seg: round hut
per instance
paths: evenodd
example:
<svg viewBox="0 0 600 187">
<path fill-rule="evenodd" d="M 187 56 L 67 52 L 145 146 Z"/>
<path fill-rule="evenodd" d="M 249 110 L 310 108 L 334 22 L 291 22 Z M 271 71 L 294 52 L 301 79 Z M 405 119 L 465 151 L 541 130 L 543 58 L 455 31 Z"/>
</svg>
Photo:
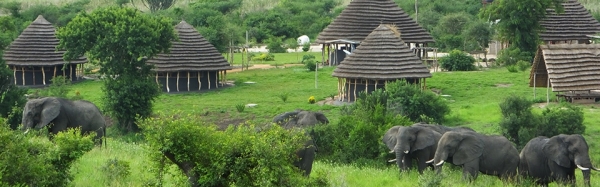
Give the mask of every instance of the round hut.
<svg viewBox="0 0 600 187">
<path fill-rule="evenodd" d="M 587 44 L 591 43 L 591 36 L 600 32 L 600 22 L 594 18 L 588 10 L 576 0 L 565 0 L 562 4 L 564 8 L 564 13 L 559 14 L 553 9 L 546 9 L 546 18 L 540 21 L 540 25 L 545 28 L 540 34 L 540 39 L 546 44 L 560 44 L 564 43 L 573 44 Z"/>
<path fill-rule="evenodd" d="M 432 76 L 430 72 L 423 63 L 407 46 L 400 37 L 400 32 L 392 25 L 382 24 L 376 28 L 366 37 L 352 54 L 345 58 L 339 66 L 338 65 L 331 76 L 338 77 L 338 97 L 340 101 L 354 102 L 361 91 L 369 93 L 377 89 L 384 88 L 389 81 L 404 80 L 408 82 L 425 86 L 425 79 Z"/>
<path fill-rule="evenodd" d="M 63 76 L 72 81 L 83 80 L 83 64 L 88 61 L 83 57 L 66 63 L 63 59 L 64 51 L 57 51 L 56 46 L 60 43 L 55 34 L 55 27 L 42 16 L 40 14 L 21 34 L 16 40 L 11 43 L 5 51 L 3 58 L 8 66 L 14 72 L 13 81 L 15 85 L 24 86 L 43 86 L 51 84 L 51 79 L 57 76 Z"/>
<path fill-rule="evenodd" d="M 205 89 L 213 89 L 225 86 L 226 70 L 233 69 L 218 50 L 210 43 L 191 25 L 182 20 L 175 28 L 178 34 L 179 41 L 174 41 L 170 49 L 170 53 L 162 53 L 148 60 L 148 63 L 155 65 L 156 81 L 161 87 L 164 92 L 171 92 L 194 91 Z"/>
<path fill-rule="evenodd" d="M 408 45 L 412 45 L 416 47 L 427 47 L 427 43 L 434 43 L 434 38 L 392 0 L 355 0 L 350 2 L 347 6 L 318 36 L 315 43 L 323 44 L 323 49 L 333 49 L 328 51 L 329 54 L 324 54 L 331 65 L 337 65 L 344 59 L 346 55 L 343 51 L 345 49 L 351 52 L 355 45 L 362 41 L 376 28 L 381 24 L 394 24 L 402 34 L 401 39 Z M 415 51 L 419 57 L 424 57 L 426 54 L 423 50 Z"/>
</svg>

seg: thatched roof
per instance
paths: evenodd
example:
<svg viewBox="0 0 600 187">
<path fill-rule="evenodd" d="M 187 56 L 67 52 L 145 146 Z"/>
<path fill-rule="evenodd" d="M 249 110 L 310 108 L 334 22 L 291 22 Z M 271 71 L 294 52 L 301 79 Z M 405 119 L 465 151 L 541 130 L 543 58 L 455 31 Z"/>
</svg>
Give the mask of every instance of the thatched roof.
<svg viewBox="0 0 600 187">
<path fill-rule="evenodd" d="M 587 40 L 591 39 L 585 35 L 594 35 L 600 32 L 600 24 L 588 11 L 585 7 L 575 0 L 567 0 L 562 3 L 565 11 L 564 13 L 558 15 L 554 9 L 547 9 L 547 17 L 539 23 L 546 29 L 540 34 L 540 38 L 544 41 L 553 41 L 576 40 Z"/>
<path fill-rule="evenodd" d="M 549 78 L 551 83 L 552 91 L 577 91 L 600 90 L 600 44 L 554 44 L 552 45 L 540 45 L 536 56 L 534 60 L 530 76 L 530 86 L 534 86 L 534 72 L 539 77 Z M 535 87 L 546 86 L 544 81 L 537 81 Z M 542 86 L 539 82 L 543 82 Z"/>
<path fill-rule="evenodd" d="M 434 43 L 433 37 L 405 12 L 392 0 L 355 0 L 350 2 L 346 8 L 318 35 L 316 43 L 323 43 L 326 41 L 341 39 L 356 41 L 362 41 L 377 27 L 381 24 L 395 24 L 402 34 L 402 41 L 410 43 Z"/>
<path fill-rule="evenodd" d="M 191 25 L 182 20 L 175 28 L 178 34 L 179 41 L 174 41 L 170 49 L 170 53 L 162 53 L 148 60 L 148 63 L 155 65 L 155 71 L 160 72 L 189 71 L 205 71 L 228 70 L 232 68 L 220 52 L 210 43 Z"/>
<path fill-rule="evenodd" d="M 337 66 L 332 75 L 333 77 L 367 79 L 392 80 L 406 78 L 425 78 L 433 76 L 423 63 L 405 44 L 400 38 L 400 33 L 396 30 L 394 26 L 382 24 L 374 30 L 373 30 L 359 46 Z"/>
<path fill-rule="evenodd" d="M 16 40 L 11 43 L 5 51 L 3 58 L 8 65 L 27 66 L 52 66 L 64 64 L 65 62 L 63 58 L 64 51 L 57 51 L 56 47 L 59 43 L 59 41 L 55 35 L 55 27 L 42 16 L 40 14 L 21 34 Z M 69 62 L 74 64 L 85 63 L 87 60 L 83 57 Z"/>
</svg>

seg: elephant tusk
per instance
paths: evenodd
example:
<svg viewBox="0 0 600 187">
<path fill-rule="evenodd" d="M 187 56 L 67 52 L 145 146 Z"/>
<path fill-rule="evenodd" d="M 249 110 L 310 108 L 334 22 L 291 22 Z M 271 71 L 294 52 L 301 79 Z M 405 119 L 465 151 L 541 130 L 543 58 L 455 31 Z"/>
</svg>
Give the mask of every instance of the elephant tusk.
<svg viewBox="0 0 600 187">
<path fill-rule="evenodd" d="M 392 162 L 396 162 L 397 159 L 394 159 L 387 161 L 391 163 Z"/>
<path fill-rule="evenodd" d="M 406 154 L 408 154 L 410 152 L 407 150 L 403 152 Z"/>
<path fill-rule="evenodd" d="M 404 165 L 404 161 L 405 162 L 403 158 L 401 161 Z"/>
<path fill-rule="evenodd" d="M 392 150 L 388 153 L 394 153 L 394 150 Z"/>
<path fill-rule="evenodd" d="M 425 162 L 426 163 L 431 163 L 435 160 L 433 159 L 430 160 Z"/>
<path fill-rule="evenodd" d="M 592 166 L 592 169 L 598 171 L 600 171 L 600 169 L 596 168 Z"/>
<path fill-rule="evenodd" d="M 585 171 L 589 170 L 591 168 L 587 168 L 580 166 L 582 165 L 577 165 L 578 168 Z"/>
<path fill-rule="evenodd" d="M 437 166 L 439 166 L 443 164 L 444 162 L 444 160 L 442 160 L 438 163 L 434 165 Z"/>
</svg>

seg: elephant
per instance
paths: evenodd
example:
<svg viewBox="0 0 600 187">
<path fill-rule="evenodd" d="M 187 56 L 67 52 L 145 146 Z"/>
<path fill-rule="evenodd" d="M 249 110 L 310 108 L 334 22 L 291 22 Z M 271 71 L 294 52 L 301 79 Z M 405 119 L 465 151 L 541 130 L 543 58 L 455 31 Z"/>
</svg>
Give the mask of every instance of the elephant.
<svg viewBox="0 0 600 187">
<path fill-rule="evenodd" d="M 40 129 L 48 125 L 48 130 L 52 136 L 53 135 L 70 128 L 80 127 L 82 135 L 83 134 L 91 132 L 96 132 L 95 143 L 102 145 L 102 139 L 106 132 L 106 123 L 102 114 L 96 105 L 88 101 L 82 100 L 73 101 L 61 98 L 53 97 L 46 97 L 44 98 L 28 100 L 23 110 L 22 123 L 22 128 L 26 133 L 30 128 Z M 52 123 L 53 125 L 48 124 Z"/>
<path fill-rule="evenodd" d="M 543 136 L 539 136 L 530 140 L 521 151 L 520 155 L 519 173 L 521 176 L 530 177 L 536 180 L 536 183 L 546 187 L 549 183 L 555 181 L 562 183 L 568 183 L 575 184 L 575 168 L 582 170 L 585 185 L 590 186 L 590 169 L 598 171 L 600 169 L 595 168 L 590 161 L 588 144 L 582 135 L 576 134 L 571 135 L 561 134 L 550 138 Z"/>
<path fill-rule="evenodd" d="M 463 170 L 463 179 L 475 180 L 479 172 L 489 175 L 494 175 L 504 180 L 514 177 L 517 173 L 517 169 L 519 162 L 519 154 L 517 150 L 509 140 L 503 136 L 492 136 L 480 134 L 476 132 L 466 131 L 451 131 L 442 135 L 438 143 L 435 155 L 433 159 L 426 162 L 434 163 L 438 173 L 441 172 L 441 166 L 448 157 L 452 157 L 452 164 L 462 166 Z"/>
<path fill-rule="evenodd" d="M 286 129 L 299 128 L 304 128 L 308 127 L 313 126 L 320 123 L 327 124 L 330 122 L 325 116 L 325 115 L 319 112 L 315 112 L 300 110 L 296 110 L 296 111 L 284 113 L 277 116 L 272 121 Z M 310 135 L 314 133 L 307 133 L 312 138 L 306 142 L 305 141 L 304 147 L 296 152 L 299 160 L 293 163 L 294 165 L 303 171 L 304 176 L 309 176 L 312 170 L 312 165 L 316 156 L 317 148 L 314 142 L 312 135 Z"/>
<path fill-rule="evenodd" d="M 287 112 L 279 115 L 274 118 L 273 122 L 278 124 L 284 127 L 304 127 L 313 126 L 320 123 L 327 124 L 329 123 L 329 121 L 324 114 L 320 112 L 316 112 L 301 110 L 295 110 L 297 111 Z"/>
<path fill-rule="evenodd" d="M 433 158 L 436 150 L 438 141 L 444 133 L 451 131 L 473 131 L 472 129 L 464 127 L 448 127 L 440 125 L 417 123 L 406 127 L 402 126 L 394 126 L 387 131 L 382 140 L 385 145 L 391 150 L 390 153 L 396 153 L 396 158 L 389 161 L 390 162 L 396 162 L 398 166 L 401 170 L 405 171 L 412 167 L 412 159 L 415 159 L 417 163 L 417 168 L 421 175 L 423 171 L 429 164 L 425 162 Z"/>
</svg>

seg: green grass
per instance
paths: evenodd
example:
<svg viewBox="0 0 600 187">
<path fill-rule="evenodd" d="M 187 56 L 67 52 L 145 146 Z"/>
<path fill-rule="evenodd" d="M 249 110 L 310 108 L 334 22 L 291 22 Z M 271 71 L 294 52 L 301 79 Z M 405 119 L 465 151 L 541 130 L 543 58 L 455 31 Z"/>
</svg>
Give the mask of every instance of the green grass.
<svg viewBox="0 0 600 187">
<path fill-rule="evenodd" d="M 236 82 L 236 86 L 228 88 L 197 93 L 163 94 L 156 100 L 154 110 L 165 112 L 178 110 L 204 116 L 203 118 L 216 123 L 235 123 L 250 119 L 259 122 L 269 122 L 274 115 L 299 108 L 311 110 L 324 110 L 332 123 L 337 123 L 339 116 L 339 107 L 308 104 L 308 97 L 315 96 L 318 100 L 322 100 L 332 93 L 336 93 L 337 79 L 331 76 L 334 67 L 327 67 L 319 70 L 319 84 L 316 90 L 314 86 L 314 72 L 308 72 L 302 68 L 291 67 L 282 69 L 252 70 L 228 74 L 228 79 Z M 528 86 L 528 72 L 510 73 L 504 68 L 470 72 L 441 72 L 433 73 L 433 77 L 427 80 L 428 88 L 439 89 L 442 94 L 449 95 L 448 99 L 452 112 L 448 117 L 447 125 L 460 125 L 467 126 L 486 134 L 499 134 L 498 123 L 500 119 L 499 103 L 508 95 L 519 95 L 533 99 L 533 89 Z M 96 148 L 87 154 L 73 166 L 72 171 L 75 175 L 74 186 L 105 185 L 107 178 L 104 174 L 94 174 L 109 158 L 120 158 L 131 164 L 131 176 L 121 181 L 112 181 L 109 186 L 140 186 L 154 178 L 148 168 L 149 161 L 142 142 L 132 144 L 130 140 L 140 138 L 124 137 L 111 137 L 108 142 L 109 146 L 105 149 Z M 325 161 L 315 162 L 313 176 L 326 174 L 333 186 L 415 186 L 432 174 L 427 174 L 420 177 L 416 172 L 400 173 L 391 163 L 387 168 L 362 167 L 329 163 Z M 599 149 L 600 129 L 596 124 L 600 123 L 600 105 L 579 105 L 584 108 L 585 116 L 584 123 L 587 127 L 585 136 L 588 142 L 593 163 L 599 166 L 600 162 Z M 462 171 L 444 166 L 444 177 L 441 182 L 441 186 L 506 186 L 495 177 L 481 175 L 474 183 L 469 184 L 461 180 Z M 100 104 L 102 83 L 94 80 L 72 85 L 71 95 L 78 89 L 84 98 Z M 241 113 L 237 112 L 235 105 L 241 103 L 257 103 L 257 107 L 247 108 Z M 182 184 L 181 176 L 167 178 L 166 186 L 177 186 Z M 598 172 L 592 172 L 592 186 L 600 185 Z M 537 88 L 538 99 L 545 98 L 546 88 Z M 287 102 L 284 102 L 277 96 L 284 92 L 289 94 Z M 246 80 L 256 82 L 255 84 L 245 84 Z M 577 172 L 579 182 L 581 184 L 581 173 Z M 171 173 L 178 173 L 175 167 Z M 110 131 L 108 137 L 115 134 Z M 552 101 L 555 95 L 551 94 Z"/>
</svg>

